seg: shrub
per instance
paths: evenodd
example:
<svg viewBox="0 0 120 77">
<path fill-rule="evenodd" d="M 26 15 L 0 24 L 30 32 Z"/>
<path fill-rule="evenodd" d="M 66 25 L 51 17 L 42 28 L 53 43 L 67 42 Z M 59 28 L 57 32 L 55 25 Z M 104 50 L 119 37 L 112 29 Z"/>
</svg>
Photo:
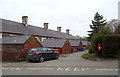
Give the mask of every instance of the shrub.
<svg viewBox="0 0 120 77">
<path fill-rule="evenodd" d="M 106 57 L 114 57 L 114 56 L 119 54 L 120 50 L 120 36 L 104 36 L 103 38 L 102 36 L 103 44 L 102 42 L 103 46 L 103 56 Z"/>
<path fill-rule="evenodd" d="M 94 34 L 92 37 L 91 41 L 91 45 L 89 53 L 92 53 L 90 52 L 95 53 L 100 56 L 109 57 L 113 57 L 119 54 L 120 52 L 120 48 L 119 50 L 120 46 L 120 36 L 116 36 L 112 34 L 112 35 L 98 34 Z M 102 45 L 102 50 L 100 51 L 97 50 L 97 43 L 101 43 Z"/>
<path fill-rule="evenodd" d="M 104 34 L 98 33 L 97 33 L 93 35 L 91 41 L 90 52 L 97 53 L 96 49 L 97 51 L 97 45 L 96 41 L 100 41 L 99 40 L 98 38 L 102 36 L 104 36 Z"/>
<path fill-rule="evenodd" d="M 89 51 L 90 54 L 94 53 L 92 49 L 92 46 L 90 46 Z"/>
</svg>

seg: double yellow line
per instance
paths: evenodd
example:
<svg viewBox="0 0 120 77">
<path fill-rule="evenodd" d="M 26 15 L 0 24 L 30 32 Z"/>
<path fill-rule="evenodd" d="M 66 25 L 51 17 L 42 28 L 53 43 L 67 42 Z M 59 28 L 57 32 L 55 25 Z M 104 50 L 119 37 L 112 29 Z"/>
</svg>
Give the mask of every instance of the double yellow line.
<svg viewBox="0 0 120 77">
<path fill-rule="evenodd" d="M 120 69 L 96 69 L 94 70 L 101 71 L 116 71 L 120 70 Z"/>
<path fill-rule="evenodd" d="M 0 69 L 3 70 L 21 70 L 23 68 L 21 67 L 1 67 Z"/>
<path fill-rule="evenodd" d="M 53 70 L 55 68 L 25 68 L 28 70 Z"/>
</svg>

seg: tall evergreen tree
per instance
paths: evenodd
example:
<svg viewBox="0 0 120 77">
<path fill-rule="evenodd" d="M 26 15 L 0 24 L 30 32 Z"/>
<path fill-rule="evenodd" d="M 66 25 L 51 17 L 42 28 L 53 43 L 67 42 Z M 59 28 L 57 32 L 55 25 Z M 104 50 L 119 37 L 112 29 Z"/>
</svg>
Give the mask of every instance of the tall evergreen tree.
<svg viewBox="0 0 120 77">
<path fill-rule="evenodd" d="M 90 25 L 90 29 L 91 27 L 92 31 L 87 31 L 91 34 L 87 34 L 89 35 L 88 40 L 91 40 L 92 35 L 95 33 L 99 33 L 101 29 L 106 23 L 105 21 L 107 20 L 103 20 L 103 16 L 101 15 L 97 12 L 94 17 L 94 20 L 92 20 L 92 25 Z"/>
</svg>

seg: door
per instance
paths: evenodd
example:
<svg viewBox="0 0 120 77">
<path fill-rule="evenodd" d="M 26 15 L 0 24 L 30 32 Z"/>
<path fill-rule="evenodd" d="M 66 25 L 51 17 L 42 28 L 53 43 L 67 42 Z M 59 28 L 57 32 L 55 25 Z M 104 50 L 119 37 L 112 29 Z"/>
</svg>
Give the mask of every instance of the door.
<svg viewBox="0 0 120 77">
<path fill-rule="evenodd" d="M 62 54 L 62 49 L 58 49 L 58 53 L 61 54 Z"/>
<path fill-rule="evenodd" d="M 71 48 L 71 54 L 73 52 L 73 48 Z"/>
</svg>

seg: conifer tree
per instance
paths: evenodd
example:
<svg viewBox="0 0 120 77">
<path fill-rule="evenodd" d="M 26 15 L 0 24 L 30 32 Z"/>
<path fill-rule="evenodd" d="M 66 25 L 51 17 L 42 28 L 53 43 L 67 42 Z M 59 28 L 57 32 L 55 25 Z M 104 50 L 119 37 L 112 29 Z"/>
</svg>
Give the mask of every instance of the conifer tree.
<svg viewBox="0 0 120 77">
<path fill-rule="evenodd" d="M 95 33 L 99 33 L 101 29 L 106 23 L 105 21 L 107 20 L 103 20 L 103 16 L 101 15 L 97 12 L 94 17 L 94 20 L 92 20 L 92 25 L 90 25 L 90 29 L 91 27 L 92 31 L 87 31 L 91 34 L 87 34 L 89 35 L 88 40 L 91 40 L 92 35 Z"/>
</svg>

